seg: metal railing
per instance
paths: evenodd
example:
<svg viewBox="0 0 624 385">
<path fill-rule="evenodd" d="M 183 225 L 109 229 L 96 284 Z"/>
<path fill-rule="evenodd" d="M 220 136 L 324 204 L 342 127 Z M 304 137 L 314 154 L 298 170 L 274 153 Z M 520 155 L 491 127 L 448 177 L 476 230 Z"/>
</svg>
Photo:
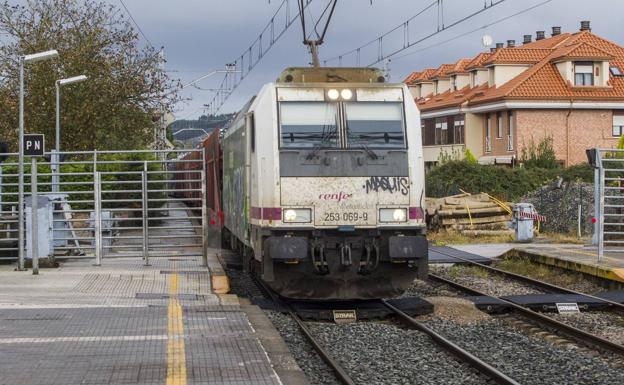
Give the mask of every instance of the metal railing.
<svg viewBox="0 0 624 385">
<path fill-rule="evenodd" d="M 489 136 L 485 138 L 485 152 L 490 152 L 492 151 L 491 140 Z"/>
<path fill-rule="evenodd" d="M 596 162 L 597 170 L 595 178 L 596 200 L 596 226 L 595 231 L 597 236 L 598 250 L 598 261 L 602 260 L 605 252 L 624 253 L 624 150 L 612 149 L 596 149 Z"/>
<path fill-rule="evenodd" d="M 33 194 L 39 204 L 38 231 L 34 231 L 28 213 L 20 220 L 17 213 L 18 191 L 17 154 L 6 154 L 10 158 L 0 165 L 0 259 L 17 259 L 19 247 L 25 248 L 27 258 L 34 251 L 33 244 L 39 244 L 39 254 L 45 253 L 46 245 L 50 245 L 48 256 L 68 258 L 93 258 L 98 266 L 105 258 L 126 257 L 142 257 L 147 265 L 152 257 L 183 256 L 202 256 L 206 263 L 207 226 L 205 206 L 206 186 L 203 149 L 172 150 L 65 152 L 59 153 L 62 162 L 50 154 L 25 167 L 25 193 L 27 210 L 33 211 Z M 18 232 L 20 221 L 27 234 L 20 245 Z M 188 153 L 197 152 L 197 156 L 178 158 L 180 152 Z"/>
<path fill-rule="evenodd" d="M 508 135 L 507 138 L 507 151 L 513 151 L 514 144 L 513 143 L 513 137 L 512 135 Z"/>
</svg>

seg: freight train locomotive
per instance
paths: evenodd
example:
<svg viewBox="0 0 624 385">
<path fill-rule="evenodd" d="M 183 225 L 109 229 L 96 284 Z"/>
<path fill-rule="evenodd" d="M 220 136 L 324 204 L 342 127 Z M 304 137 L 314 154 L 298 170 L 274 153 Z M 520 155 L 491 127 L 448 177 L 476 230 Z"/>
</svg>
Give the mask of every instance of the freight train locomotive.
<svg viewBox="0 0 624 385">
<path fill-rule="evenodd" d="M 427 244 L 424 219 L 424 171 L 419 113 L 407 87 L 402 84 L 386 84 L 380 70 L 368 68 L 289 68 L 282 73 L 277 82 L 268 84 L 239 112 L 229 128 L 218 137 L 217 132 L 205 142 L 212 148 L 207 153 L 208 191 L 215 196 L 210 205 L 212 225 L 222 226 L 231 246 L 240 251 L 245 266 L 251 267 L 262 280 L 284 297 L 304 299 L 366 299 L 395 296 L 403 292 L 416 277 L 425 277 L 427 273 Z M 216 140 L 220 142 L 220 152 L 214 150 Z"/>
</svg>

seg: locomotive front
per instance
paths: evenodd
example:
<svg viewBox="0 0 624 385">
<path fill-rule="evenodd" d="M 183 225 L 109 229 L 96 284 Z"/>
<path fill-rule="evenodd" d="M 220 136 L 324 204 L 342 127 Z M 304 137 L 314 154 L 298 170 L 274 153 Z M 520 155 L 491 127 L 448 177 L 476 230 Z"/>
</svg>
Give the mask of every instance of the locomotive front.
<svg viewBox="0 0 624 385">
<path fill-rule="evenodd" d="M 261 110 L 262 100 L 255 100 L 254 121 L 257 162 L 251 161 L 250 189 L 257 183 L 262 186 L 258 194 L 251 194 L 251 242 L 262 279 L 284 297 L 312 299 L 367 299 L 400 295 L 417 276 L 425 277 L 427 273 L 427 247 L 424 218 L 424 171 L 418 110 L 406 87 L 401 84 L 384 84 L 379 76 L 368 76 L 369 82 L 359 79 L 344 81 L 344 73 L 336 73 L 343 81 L 337 82 L 305 81 L 305 74 L 294 74 L 286 72 L 270 93 L 275 108 L 273 152 L 274 162 L 264 166 L 259 142 L 261 135 L 271 135 L 262 128 Z"/>
</svg>

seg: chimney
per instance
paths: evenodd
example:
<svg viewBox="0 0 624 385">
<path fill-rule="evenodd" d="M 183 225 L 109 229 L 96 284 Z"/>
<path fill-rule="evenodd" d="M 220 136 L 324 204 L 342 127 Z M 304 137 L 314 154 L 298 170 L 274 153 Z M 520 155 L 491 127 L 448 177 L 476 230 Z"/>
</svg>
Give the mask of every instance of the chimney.
<svg viewBox="0 0 624 385">
<path fill-rule="evenodd" d="M 523 44 L 527 44 L 532 42 L 532 35 L 524 35 L 524 37 Z"/>
<path fill-rule="evenodd" d="M 561 27 L 559 26 L 553 26 L 552 29 L 552 36 L 556 36 L 561 34 Z"/>
<path fill-rule="evenodd" d="M 536 31 L 536 41 L 542 40 L 545 39 L 545 31 Z"/>
<path fill-rule="evenodd" d="M 585 20 L 587 21 L 581 21 L 581 26 L 580 31 L 591 31 L 590 22 L 590 21 Z"/>
<path fill-rule="evenodd" d="M 490 52 L 492 53 L 496 52 L 496 48 L 492 47 L 491 49 L 490 47 Z"/>
<path fill-rule="evenodd" d="M 515 40 L 507 40 L 507 47 L 510 48 L 514 48 L 515 46 Z"/>
<path fill-rule="evenodd" d="M 503 48 L 504 48 L 504 43 L 500 42 L 502 43 L 496 43 L 496 48 L 497 50 Z"/>
</svg>

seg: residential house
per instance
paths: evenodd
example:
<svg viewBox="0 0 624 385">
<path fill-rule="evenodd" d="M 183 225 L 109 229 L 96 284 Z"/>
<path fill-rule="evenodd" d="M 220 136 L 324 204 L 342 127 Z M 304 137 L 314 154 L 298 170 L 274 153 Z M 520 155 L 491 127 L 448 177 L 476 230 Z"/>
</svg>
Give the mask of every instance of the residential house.
<svg viewBox="0 0 624 385">
<path fill-rule="evenodd" d="M 436 69 L 427 69 L 411 74 L 405 81 L 411 90 L 421 112 L 425 163 L 429 165 L 436 163 L 442 153 L 463 155 L 468 148 L 482 164 L 514 164 L 520 160 L 524 149 L 551 136 L 557 158 L 564 166 L 586 162 L 585 149 L 597 147 L 614 148 L 624 131 L 624 47 L 592 33 L 589 22 L 584 21 L 577 33 L 561 33 L 561 27 L 553 27 L 551 38 L 546 38 L 544 31 L 538 31 L 534 42 L 531 35 L 525 35 L 523 44 L 516 46 L 514 39 L 507 41 L 507 45 L 499 43 L 489 52 L 484 52 L 471 59 L 461 59 L 453 64 L 444 64 Z"/>
</svg>

